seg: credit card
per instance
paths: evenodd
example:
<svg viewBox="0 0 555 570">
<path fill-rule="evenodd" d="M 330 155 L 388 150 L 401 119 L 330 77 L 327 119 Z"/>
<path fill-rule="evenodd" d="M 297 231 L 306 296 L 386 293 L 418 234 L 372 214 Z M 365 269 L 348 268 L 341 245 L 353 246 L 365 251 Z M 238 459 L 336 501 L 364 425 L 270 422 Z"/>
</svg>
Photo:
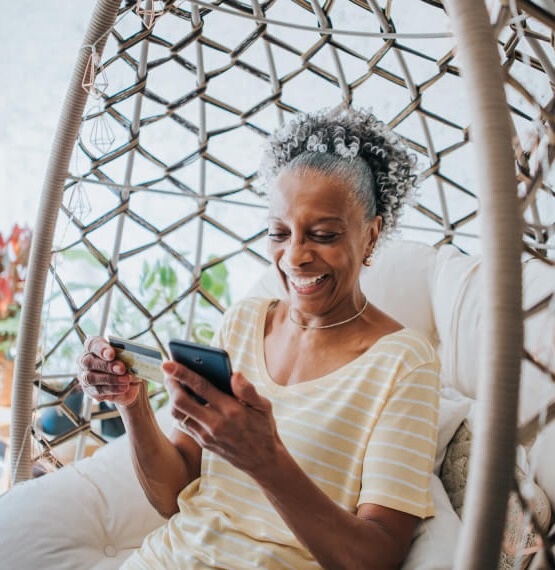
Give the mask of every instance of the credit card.
<svg viewBox="0 0 555 570">
<path fill-rule="evenodd" d="M 164 376 L 161 366 L 163 361 L 162 353 L 157 349 L 130 340 L 112 336 L 108 336 L 109 344 L 116 350 L 116 358 L 124 362 L 129 372 L 141 379 L 163 384 Z"/>
</svg>

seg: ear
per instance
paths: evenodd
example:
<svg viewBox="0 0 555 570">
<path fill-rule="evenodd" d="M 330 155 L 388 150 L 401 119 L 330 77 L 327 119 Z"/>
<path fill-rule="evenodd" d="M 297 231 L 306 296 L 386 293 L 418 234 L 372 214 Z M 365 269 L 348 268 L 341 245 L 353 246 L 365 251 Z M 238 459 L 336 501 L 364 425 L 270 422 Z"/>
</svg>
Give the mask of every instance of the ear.
<svg viewBox="0 0 555 570">
<path fill-rule="evenodd" d="M 368 259 L 371 255 L 374 249 L 380 233 L 382 225 L 382 220 L 381 216 L 376 215 L 368 224 L 367 230 L 368 232 L 368 241 L 367 246 L 365 250 L 364 259 Z"/>
</svg>

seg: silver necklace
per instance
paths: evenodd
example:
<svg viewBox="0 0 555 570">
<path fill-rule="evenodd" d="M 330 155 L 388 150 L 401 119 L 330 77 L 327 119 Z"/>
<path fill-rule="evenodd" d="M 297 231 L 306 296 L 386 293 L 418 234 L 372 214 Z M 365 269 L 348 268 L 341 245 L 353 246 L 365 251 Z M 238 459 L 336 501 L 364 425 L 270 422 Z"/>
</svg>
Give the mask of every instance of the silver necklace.
<svg viewBox="0 0 555 570">
<path fill-rule="evenodd" d="M 363 307 L 357 313 L 345 320 L 331 324 L 318 326 L 319 325 L 305 325 L 299 322 L 294 319 L 291 312 L 291 308 L 289 308 L 289 319 L 296 325 L 303 329 L 326 329 L 335 327 L 346 324 L 358 318 L 366 309 L 368 305 L 368 300 L 366 297 Z"/>
</svg>

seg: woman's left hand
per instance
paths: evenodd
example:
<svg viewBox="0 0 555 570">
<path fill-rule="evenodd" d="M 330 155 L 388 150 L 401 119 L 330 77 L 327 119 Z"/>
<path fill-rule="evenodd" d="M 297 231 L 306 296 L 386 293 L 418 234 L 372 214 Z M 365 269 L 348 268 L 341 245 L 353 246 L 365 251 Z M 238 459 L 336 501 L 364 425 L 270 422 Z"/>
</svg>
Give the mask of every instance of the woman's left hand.
<svg viewBox="0 0 555 570">
<path fill-rule="evenodd" d="M 217 454 L 239 469 L 256 478 L 261 475 L 261 470 L 270 469 L 281 441 L 278 435 L 271 402 L 257 393 L 255 388 L 239 371 L 232 374 L 231 385 L 235 398 L 220 391 L 205 379 L 177 362 L 169 361 L 163 364 L 163 369 L 166 375 L 166 386 L 170 396 L 173 417 L 181 421 L 187 433 L 202 447 Z M 187 386 L 196 394 L 208 402 L 208 405 L 202 405 L 184 389 L 183 385 Z"/>
</svg>

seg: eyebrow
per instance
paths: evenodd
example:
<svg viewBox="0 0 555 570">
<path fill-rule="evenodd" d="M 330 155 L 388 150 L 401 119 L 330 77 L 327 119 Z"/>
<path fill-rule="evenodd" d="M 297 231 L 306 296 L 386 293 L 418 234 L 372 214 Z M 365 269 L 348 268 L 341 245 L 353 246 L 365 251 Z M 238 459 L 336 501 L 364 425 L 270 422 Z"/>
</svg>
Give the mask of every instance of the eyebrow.
<svg viewBox="0 0 555 570">
<path fill-rule="evenodd" d="M 338 222 L 345 223 L 345 221 L 343 218 L 335 216 L 331 216 L 327 217 L 319 218 L 314 222 L 317 223 L 329 221 L 333 221 Z M 275 216 L 269 216 L 267 221 L 282 221 L 282 218 Z"/>
</svg>

